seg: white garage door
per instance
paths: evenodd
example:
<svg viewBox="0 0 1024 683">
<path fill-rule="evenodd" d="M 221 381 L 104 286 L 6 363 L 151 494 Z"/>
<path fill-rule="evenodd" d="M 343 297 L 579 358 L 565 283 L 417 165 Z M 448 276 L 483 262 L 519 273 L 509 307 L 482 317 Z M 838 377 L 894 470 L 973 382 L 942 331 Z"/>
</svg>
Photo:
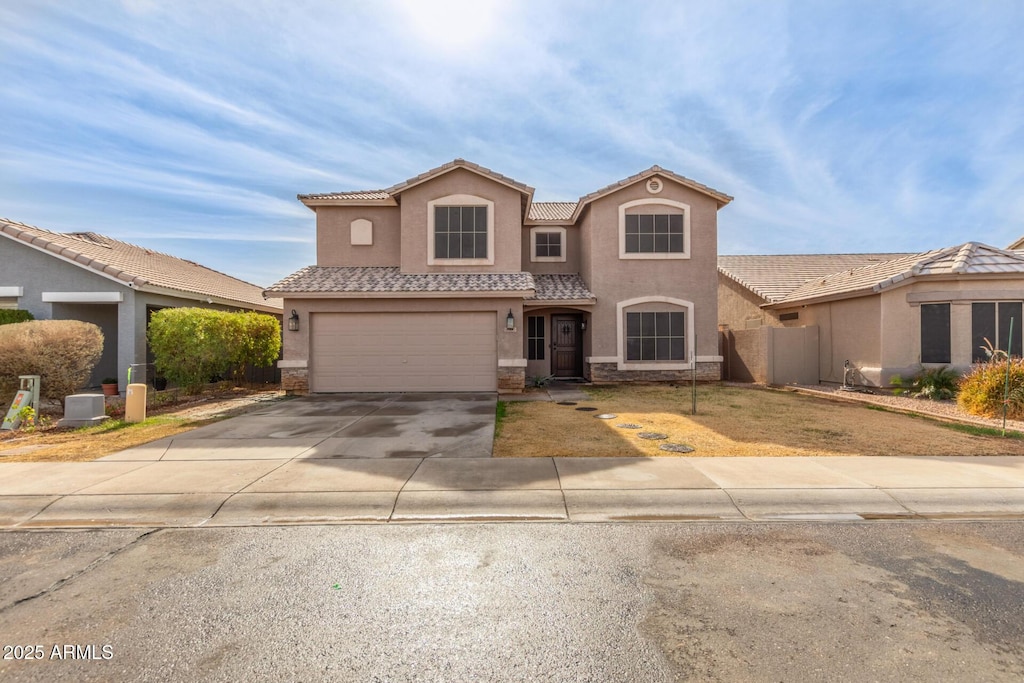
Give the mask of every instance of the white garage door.
<svg viewBox="0 0 1024 683">
<path fill-rule="evenodd" d="M 311 390 L 315 392 L 441 391 L 496 391 L 496 316 L 494 312 L 464 313 L 316 313 L 311 316 Z"/>
</svg>

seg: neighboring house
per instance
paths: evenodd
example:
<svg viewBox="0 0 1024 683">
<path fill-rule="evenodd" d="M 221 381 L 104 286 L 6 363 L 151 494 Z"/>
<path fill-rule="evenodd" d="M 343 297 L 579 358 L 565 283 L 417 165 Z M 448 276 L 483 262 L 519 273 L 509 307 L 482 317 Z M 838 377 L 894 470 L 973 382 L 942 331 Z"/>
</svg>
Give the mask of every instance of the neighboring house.
<svg viewBox="0 0 1024 683">
<path fill-rule="evenodd" d="M 1009 250 L 1024 250 L 1024 236 L 1023 236 L 1008 247 Z"/>
<path fill-rule="evenodd" d="M 723 257 L 719 258 L 721 312 L 720 323 L 732 329 L 752 328 L 756 309 L 761 309 L 763 325 L 817 328 L 819 381 L 843 382 L 846 362 L 855 370 L 856 383 L 871 386 L 887 386 L 892 375 L 911 375 L 921 367 L 949 365 L 961 370 L 986 357 L 982 348 L 988 339 L 997 348 L 1006 348 L 1011 319 L 1015 319 L 1011 353 L 1021 352 L 1022 302 L 1024 298 L 1024 254 L 971 242 L 918 254 L 895 254 Z M 825 274 L 820 271 L 841 263 L 841 269 Z"/>
<path fill-rule="evenodd" d="M 149 314 L 162 308 L 194 306 L 230 310 L 252 310 L 281 316 L 281 300 L 265 299 L 261 288 L 192 262 L 90 232 L 58 233 L 0 218 L 0 307 L 27 309 L 38 319 L 72 319 L 95 323 L 104 334 L 104 352 L 89 381 L 94 387 L 106 376 L 116 376 L 124 388 L 129 365 L 147 363 L 146 333 Z M 146 367 L 142 365 L 135 369 L 132 380 L 146 381 Z"/>
<path fill-rule="evenodd" d="M 296 330 L 285 333 L 282 383 L 289 391 L 520 391 L 528 376 L 578 377 L 596 381 L 685 379 L 695 370 L 700 378 L 718 379 L 716 265 L 718 212 L 732 197 L 656 166 L 572 202 L 534 202 L 531 187 L 460 158 L 384 190 L 299 195 L 300 200 L 316 213 L 317 263 L 291 275 L 266 291 L 282 298 Z"/>
</svg>

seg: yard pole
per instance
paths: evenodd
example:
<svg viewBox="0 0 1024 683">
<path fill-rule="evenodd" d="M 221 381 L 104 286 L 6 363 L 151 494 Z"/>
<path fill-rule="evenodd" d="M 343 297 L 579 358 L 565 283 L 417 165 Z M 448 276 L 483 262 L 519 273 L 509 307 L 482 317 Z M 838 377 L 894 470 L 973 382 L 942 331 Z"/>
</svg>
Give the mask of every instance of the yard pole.
<svg viewBox="0 0 1024 683">
<path fill-rule="evenodd" d="M 692 359 L 691 380 L 691 415 L 697 415 L 697 404 L 696 381 L 697 368 L 696 355 L 696 335 L 694 335 L 694 340 L 693 349 L 691 352 Z"/>
<path fill-rule="evenodd" d="M 1004 388 L 1003 413 L 1002 434 L 1005 438 L 1010 378 L 1010 358 L 1012 343 L 1012 337 L 1015 318 L 1011 317 L 1006 352 L 1007 361 L 1006 374 Z"/>
</svg>

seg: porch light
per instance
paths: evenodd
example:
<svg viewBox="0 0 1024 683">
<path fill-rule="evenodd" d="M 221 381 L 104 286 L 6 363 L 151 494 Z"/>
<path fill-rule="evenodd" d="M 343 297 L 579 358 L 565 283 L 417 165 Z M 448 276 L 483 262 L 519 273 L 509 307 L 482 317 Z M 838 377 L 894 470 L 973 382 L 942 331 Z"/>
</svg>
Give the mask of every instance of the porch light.
<svg viewBox="0 0 1024 683">
<path fill-rule="evenodd" d="M 506 330 L 511 331 L 515 330 L 515 319 L 513 313 L 510 308 L 506 320 Z"/>
<path fill-rule="evenodd" d="M 581 322 L 581 332 L 585 332 L 587 328 L 587 322 L 584 318 Z"/>
<path fill-rule="evenodd" d="M 288 320 L 288 329 L 291 331 L 298 331 L 300 327 L 299 320 L 299 316 L 296 310 L 292 308 L 291 315 Z"/>
</svg>

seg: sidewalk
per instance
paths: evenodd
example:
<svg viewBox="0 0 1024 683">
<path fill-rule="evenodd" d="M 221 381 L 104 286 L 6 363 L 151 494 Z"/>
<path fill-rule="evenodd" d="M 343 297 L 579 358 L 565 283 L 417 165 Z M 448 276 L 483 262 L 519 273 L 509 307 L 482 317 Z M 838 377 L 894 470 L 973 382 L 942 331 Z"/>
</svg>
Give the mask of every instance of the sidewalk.
<svg viewBox="0 0 1024 683">
<path fill-rule="evenodd" d="M 208 459 L 202 448 L 181 448 L 169 459 L 166 447 L 140 448 L 86 463 L 0 463 L 0 529 L 107 527 L 178 527 L 372 523 L 541 521 L 552 522 L 735 521 L 917 519 L 1024 519 L 1024 458 L 1003 457 L 619 458 L 468 459 L 464 458 L 304 459 L 295 449 L 268 445 L 258 449 L 241 449 L 233 459 Z"/>
</svg>

